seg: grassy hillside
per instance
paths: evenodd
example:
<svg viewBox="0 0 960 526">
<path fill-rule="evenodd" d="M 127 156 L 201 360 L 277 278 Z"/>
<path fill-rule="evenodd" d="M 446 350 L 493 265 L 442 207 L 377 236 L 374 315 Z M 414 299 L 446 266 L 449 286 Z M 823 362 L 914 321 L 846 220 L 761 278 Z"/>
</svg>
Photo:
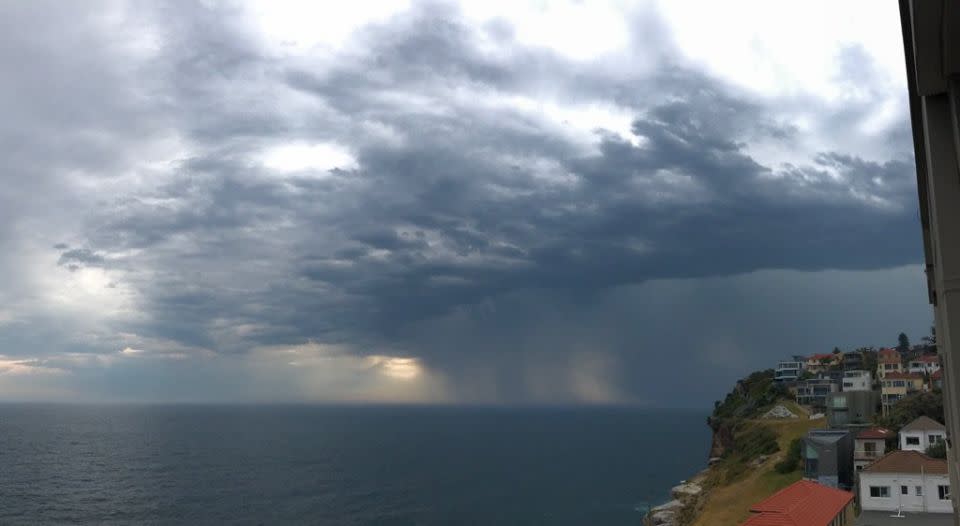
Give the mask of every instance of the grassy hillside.
<svg viewBox="0 0 960 526">
<path fill-rule="evenodd" d="M 773 466 L 783 457 L 793 439 L 803 437 L 811 429 L 825 427 L 825 419 L 809 420 L 807 412 L 792 402 L 782 400 L 776 403 L 780 403 L 801 417 L 797 419 L 776 420 L 744 419 L 741 429 L 763 429 L 775 434 L 779 450 L 757 468 L 750 467 L 749 462 L 732 455 L 711 468 L 710 482 L 711 487 L 704 506 L 693 526 L 737 525 L 749 516 L 749 509 L 752 505 L 801 478 L 802 473 L 801 469 L 785 474 L 776 473 Z"/>
</svg>

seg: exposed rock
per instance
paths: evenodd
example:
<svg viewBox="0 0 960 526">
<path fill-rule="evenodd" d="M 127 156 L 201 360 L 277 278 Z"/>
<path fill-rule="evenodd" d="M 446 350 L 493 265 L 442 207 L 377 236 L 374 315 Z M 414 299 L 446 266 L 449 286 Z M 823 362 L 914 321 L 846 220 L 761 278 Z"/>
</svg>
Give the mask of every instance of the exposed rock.
<svg viewBox="0 0 960 526">
<path fill-rule="evenodd" d="M 705 501 L 706 491 L 703 484 L 709 474 L 709 470 L 704 470 L 671 489 L 671 495 L 674 500 L 651 509 L 644 521 L 645 526 L 684 526 L 692 523 L 700 511 Z"/>
<path fill-rule="evenodd" d="M 698 498 L 703 491 L 703 488 L 698 484 L 692 482 L 688 482 L 671 488 L 671 495 L 674 499 L 686 502 L 687 499 Z"/>
<path fill-rule="evenodd" d="M 816 414 L 811 414 L 809 417 L 810 420 L 821 419 L 825 417 L 826 416 L 822 413 L 814 413 Z"/>
<path fill-rule="evenodd" d="M 676 513 L 674 511 L 666 510 L 655 512 L 650 515 L 650 524 L 653 526 L 673 526 Z"/>
<path fill-rule="evenodd" d="M 767 455 L 760 455 L 751 461 L 750 464 L 751 467 L 755 468 L 760 466 L 768 460 L 769 456 Z"/>
<path fill-rule="evenodd" d="M 684 503 L 678 499 L 674 499 L 667 503 L 655 507 L 651 509 L 651 513 L 654 513 L 662 511 L 669 511 L 674 512 L 683 507 Z"/>
<path fill-rule="evenodd" d="M 721 460 L 721 457 L 712 457 L 708 459 L 708 466 L 711 466 L 715 464 Z"/>
<path fill-rule="evenodd" d="M 728 419 L 715 419 L 711 417 L 708 420 L 708 424 L 711 428 L 712 432 L 710 452 L 708 457 L 720 457 L 729 449 L 733 448 L 735 442 L 734 437 L 733 422 Z"/>
<path fill-rule="evenodd" d="M 764 414 L 762 418 L 767 419 L 788 419 L 799 418 L 796 414 L 792 412 L 783 405 L 777 405 Z"/>
</svg>

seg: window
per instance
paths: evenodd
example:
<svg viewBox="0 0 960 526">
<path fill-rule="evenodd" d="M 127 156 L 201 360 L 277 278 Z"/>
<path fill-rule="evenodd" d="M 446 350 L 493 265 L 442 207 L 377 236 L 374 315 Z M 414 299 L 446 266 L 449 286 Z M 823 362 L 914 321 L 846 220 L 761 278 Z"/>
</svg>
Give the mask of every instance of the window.
<svg viewBox="0 0 960 526">
<path fill-rule="evenodd" d="M 882 487 L 878 486 L 869 486 L 870 493 L 870 497 L 875 498 L 888 498 L 890 495 L 890 488 L 885 486 Z M 945 486 L 939 486 L 942 488 Z"/>
<path fill-rule="evenodd" d="M 920 445 L 920 439 L 919 437 L 911 436 L 907 436 L 905 440 L 907 445 Z"/>
<path fill-rule="evenodd" d="M 865 442 L 864 445 L 864 451 L 869 454 L 875 453 L 877 444 L 874 442 Z"/>
<path fill-rule="evenodd" d="M 949 500 L 950 498 L 949 485 L 938 485 L 938 495 L 940 500 Z"/>
<path fill-rule="evenodd" d="M 943 440 L 943 439 L 942 435 L 931 434 L 928 438 L 929 440 L 929 444 L 932 445 L 938 442 Z"/>
<path fill-rule="evenodd" d="M 902 485 L 901 486 L 901 495 L 907 495 L 909 494 L 909 490 L 908 486 Z"/>
<path fill-rule="evenodd" d="M 915 486 L 915 495 L 918 496 L 922 496 L 923 494 L 922 490 L 922 486 Z"/>
</svg>

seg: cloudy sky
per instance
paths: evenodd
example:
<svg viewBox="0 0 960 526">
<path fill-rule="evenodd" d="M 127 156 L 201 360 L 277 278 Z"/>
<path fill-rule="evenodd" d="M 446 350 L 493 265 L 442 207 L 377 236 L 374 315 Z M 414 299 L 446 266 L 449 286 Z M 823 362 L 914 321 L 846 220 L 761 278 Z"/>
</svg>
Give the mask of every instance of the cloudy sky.
<svg viewBox="0 0 960 526">
<path fill-rule="evenodd" d="M 557 2 L 265 2 L 0 2 L 0 142 L 5 145 L 0 200 L 0 398 L 9 400 L 525 403 L 613 403 L 707 407 L 739 377 L 785 356 L 867 345 L 892 345 L 901 329 L 919 340 L 933 318 L 926 302 L 897 2 Z"/>
</svg>

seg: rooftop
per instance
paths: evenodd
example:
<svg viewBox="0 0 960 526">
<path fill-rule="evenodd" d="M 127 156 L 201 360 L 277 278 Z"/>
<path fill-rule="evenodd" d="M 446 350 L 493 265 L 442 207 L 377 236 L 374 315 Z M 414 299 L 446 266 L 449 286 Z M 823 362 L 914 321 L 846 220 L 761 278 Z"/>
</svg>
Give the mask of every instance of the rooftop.
<svg viewBox="0 0 960 526">
<path fill-rule="evenodd" d="M 837 355 L 826 353 L 822 354 L 816 354 L 809 356 L 808 360 L 816 361 L 827 360 L 831 360 L 836 359 Z"/>
<path fill-rule="evenodd" d="M 836 429 L 815 429 L 808 432 L 806 439 L 819 444 L 829 444 L 838 442 L 844 438 L 849 434 L 849 431 Z"/>
<path fill-rule="evenodd" d="M 886 454 L 863 469 L 861 473 L 904 473 L 947 474 L 947 460 L 932 458 L 916 451 L 907 451 L 897 450 Z"/>
<path fill-rule="evenodd" d="M 883 349 L 878 352 L 878 361 L 881 363 L 899 363 L 901 360 L 900 354 L 896 350 L 892 349 Z"/>
<path fill-rule="evenodd" d="M 939 356 L 935 355 L 924 355 L 911 360 L 911 363 L 915 362 L 928 363 L 939 363 Z"/>
<path fill-rule="evenodd" d="M 859 432 L 855 438 L 862 439 L 885 439 L 894 436 L 894 434 L 891 430 L 884 428 L 870 428 Z"/>
<path fill-rule="evenodd" d="M 809 481 L 801 480 L 781 490 L 750 508 L 753 514 L 742 526 L 826 526 L 855 498 L 852 493 L 828 487 Z"/>
<path fill-rule="evenodd" d="M 921 416 L 902 427 L 900 431 L 945 431 L 945 426 L 939 422 L 926 416 Z"/>
</svg>

